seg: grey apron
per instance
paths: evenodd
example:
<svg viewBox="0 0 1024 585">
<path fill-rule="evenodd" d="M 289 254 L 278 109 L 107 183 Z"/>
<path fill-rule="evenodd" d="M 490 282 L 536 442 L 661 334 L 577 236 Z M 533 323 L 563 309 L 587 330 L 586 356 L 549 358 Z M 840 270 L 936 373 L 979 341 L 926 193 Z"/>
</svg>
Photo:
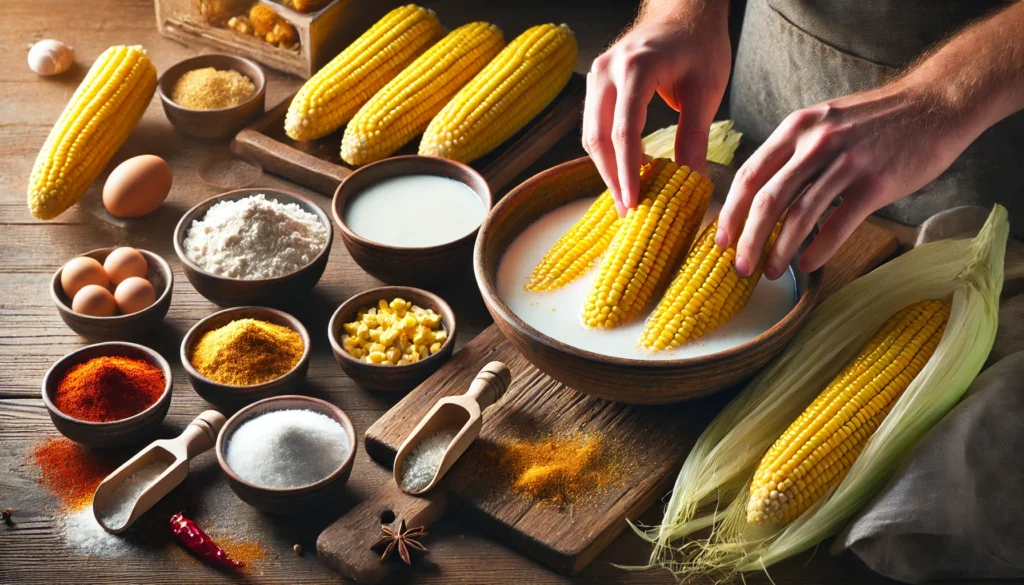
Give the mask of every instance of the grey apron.
<svg viewBox="0 0 1024 585">
<path fill-rule="evenodd" d="M 882 85 L 932 46 L 973 20 L 1006 3 L 992 0 L 748 0 L 732 79 L 730 114 L 739 130 L 758 144 L 764 141 L 784 118 L 792 112 L 826 100 Z M 955 206 L 1004 204 L 1009 211 L 1012 234 L 1024 238 L 1024 112 L 1019 112 L 984 132 L 942 175 L 916 193 L 880 210 L 879 215 L 916 226 L 935 213 Z"/>
</svg>

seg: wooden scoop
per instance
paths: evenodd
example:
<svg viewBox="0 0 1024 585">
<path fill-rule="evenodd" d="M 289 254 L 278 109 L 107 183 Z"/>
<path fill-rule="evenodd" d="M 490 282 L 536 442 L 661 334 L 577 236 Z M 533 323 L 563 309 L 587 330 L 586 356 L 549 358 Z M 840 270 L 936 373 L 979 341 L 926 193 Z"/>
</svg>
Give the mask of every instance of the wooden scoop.
<svg viewBox="0 0 1024 585">
<path fill-rule="evenodd" d="M 493 361 L 484 366 L 473 381 L 465 395 L 441 398 L 418 424 L 398 449 L 393 467 L 395 483 L 407 493 L 414 495 L 423 494 L 431 490 L 479 435 L 482 427 L 482 411 L 499 400 L 509 388 L 512 374 L 503 362 Z M 434 476 L 427 486 L 417 491 L 404 490 L 401 480 L 406 459 L 419 443 L 439 431 L 458 429 L 451 441 Z"/>
<path fill-rule="evenodd" d="M 226 420 L 222 414 L 212 409 L 198 415 L 178 438 L 155 441 L 109 475 L 96 489 L 93 500 L 93 511 L 98 523 L 107 531 L 116 534 L 123 532 L 141 516 L 184 480 L 188 473 L 189 463 L 191 459 L 213 447 L 219 432 Z M 134 504 L 117 500 L 118 497 L 128 497 L 132 494 L 118 493 L 118 489 L 124 481 L 140 471 L 147 476 L 159 473 L 135 499 Z M 123 519 L 118 526 L 110 526 L 105 520 Z M 124 514 L 125 506 L 130 506 L 128 514 Z M 167 466 L 162 470 L 158 469 L 161 464 Z"/>
</svg>

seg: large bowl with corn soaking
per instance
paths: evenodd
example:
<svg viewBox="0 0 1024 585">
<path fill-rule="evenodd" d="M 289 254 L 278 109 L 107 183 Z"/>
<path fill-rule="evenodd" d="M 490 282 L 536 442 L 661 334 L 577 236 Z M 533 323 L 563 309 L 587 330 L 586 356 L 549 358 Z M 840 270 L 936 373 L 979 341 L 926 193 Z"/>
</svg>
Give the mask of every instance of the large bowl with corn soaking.
<svg viewBox="0 0 1024 585">
<path fill-rule="evenodd" d="M 540 370 L 565 385 L 600 398 L 634 404 L 664 404 L 685 401 L 708 395 L 732 386 L 752 376 L 783 349 L 804 322 L 819 299 L 822 286 L 821 270 L 806 274 L 798 268 L 799 253 L 792 260 L 798 297 L 794 306 L 779 322 L 753 339 L 720 352 L 689 358 L 654 360 L 643 360 L 608 356 L 574 347 L 542 333 L 518 317 L 499 297 L 497 283 L 498 268 L 503 254 L 522 231 L 545 214 L 577 199 L 595 196 L 606 188 L 589 156 L 559 165 L 532 177 L 511 191 L 491 211 L 480 228 L 474 255 L 475 275 L 485 303 L 495 322 L 513 345 Z M 727 193 L 733 174 L 731 169 L 710 162 L 709 175 L 715 184 L 715 193 L 720 196 Z"/>
</svg>

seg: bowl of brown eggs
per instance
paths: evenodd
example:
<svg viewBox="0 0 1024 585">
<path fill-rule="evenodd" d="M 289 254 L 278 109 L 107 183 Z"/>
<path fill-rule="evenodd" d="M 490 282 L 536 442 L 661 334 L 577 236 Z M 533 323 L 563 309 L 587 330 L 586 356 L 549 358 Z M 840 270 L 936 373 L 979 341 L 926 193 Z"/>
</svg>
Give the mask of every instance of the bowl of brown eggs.
<svg viewBox="0 0 1024 585">
<path fill-rule="evenodd" d="M 103 339 L 128 339 L 150 331 L 164 318 L 170 305 L 173 285 L 173 274 L 167 262 L 155 253 L 145 250 L 128 247 L 96 249 L 71 259 L 55 272 L 51 282 L 51 295 L 62 319 L 71 329 L 85 337 Z"/>
</svg>

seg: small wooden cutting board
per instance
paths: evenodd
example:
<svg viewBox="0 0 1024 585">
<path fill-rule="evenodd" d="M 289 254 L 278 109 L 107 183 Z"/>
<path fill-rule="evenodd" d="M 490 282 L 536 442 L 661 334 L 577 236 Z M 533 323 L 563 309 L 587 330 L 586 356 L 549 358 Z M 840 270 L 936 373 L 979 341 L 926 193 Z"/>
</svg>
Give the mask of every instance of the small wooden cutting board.
<svg viewBox="0 0 1024 585">
<path fill-rule="evenodd" d="M 482 434 L 432 492 L 423 497 L 408 496 L 391 483 L 343 516 L 320 535 L 317 545 L 320 560 L 358 582 L 373 583 L 387 577 L 395 561 L 383 562 L 369 547 L 381 537 L 380 525 L 405 520 L 408 526 L 429 525 L 442 516 L 450 502 L 472 522 L 506 544 L 564 574 L 577 574 L 626 528 L 626 518 L 634 518 L 667 493 L 694 441 L 734 392 L 727 391 L 706 399 L 665 406 L 636 406 L 597 399 L 560 384 L 536 369 L 492 325 L 453 357 L 447 364 L 393 407 L 365 432 L 366 450 L 375 461 L 390 468 L 399 445 L 439 398 L 464 393 L 478 371 L 490 361 L 502 361 L 512 370 L 513 382 L 504 398 L 485 412 Z M 526 429 L 559 435 L 580 431 L 598 432 L 607 446 L 630 459 L 625 476 L 588 500 L 562 508 L 538 504 L 510 491 L 497 471 L 480 467 L 480 453 L 498 441 L 523 434 Z M 864 223 L 825 268 L 825 282 L 822 298 L 884 261 L 897 250 L 896 238 L 888 229 Z"/>
</svg>

